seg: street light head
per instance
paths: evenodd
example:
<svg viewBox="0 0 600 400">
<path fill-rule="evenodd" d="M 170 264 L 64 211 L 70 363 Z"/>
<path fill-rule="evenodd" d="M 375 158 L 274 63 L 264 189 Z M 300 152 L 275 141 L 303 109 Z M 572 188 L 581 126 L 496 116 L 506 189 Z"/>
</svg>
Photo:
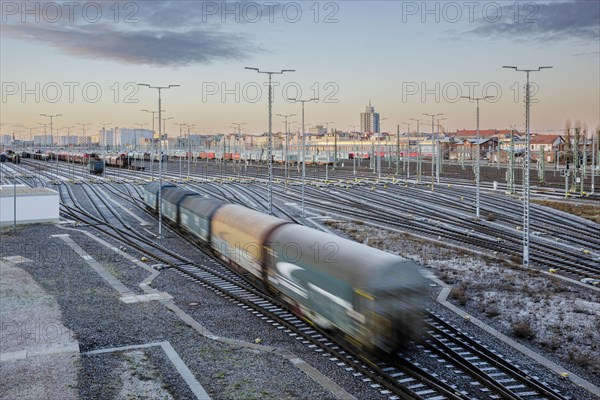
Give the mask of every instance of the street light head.
<svg viewBox="0 0 600 400">
<path fill-rule="evenodd" d="M 284 69 L 280 71 L 282 72 L 280 73 L 289 72 L 295 72 L 295 70 L 291 69 Z"/>
<path fill-rule="evenodd" d="M 492 98 L 494 98 L 497 96 L 493 96 L 490 95 L 486 96 L 482 99 L 484 100 Z"/>
<path fill-rule="evenodd" d="M 142 83 L 138 83 L 138 86 L 143 86 L 150 87 L 150 85 L 148 84 Z"/>
<path fill-rule="evenodd" d="M 174 85 L 169 85 L 168 88 L 176 87 L 180 87 L 182 85 L 176 84 L 172 84 Z"/>
<path fill-rule="evenodd" d="M 542 69 L 550 69 L 554 67 L 550 66 L 543 66 L 538 68 L 541 70 Z"/>
<path fill-rule="evenodd" d="M 502 66 L 502 68 L 516 69 L 515 70 L 518 68 L 515 66 Z"/>
<path fill-rule="evenodd" d="M 245 67 L 245 69 L 259 71 L 259 70 L 258 68 L 250 67 Z"/>
</svg>

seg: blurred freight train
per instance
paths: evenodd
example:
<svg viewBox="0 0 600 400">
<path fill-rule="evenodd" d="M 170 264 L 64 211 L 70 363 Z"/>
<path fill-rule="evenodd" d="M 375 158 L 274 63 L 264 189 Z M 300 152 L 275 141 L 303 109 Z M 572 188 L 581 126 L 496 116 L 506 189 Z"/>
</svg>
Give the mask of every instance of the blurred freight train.
<svg viewBox="0 0 600 400">
<path fill-rule="evenodd" d="M 135 170 L 144 170 L 145 168 L 134 163 L 134 158 L 130 157 L 130 153 L 122 153 L 101 155 L 93 152 L 74 153 L 68 152 L 54 152 L 50 151 L 45 153 L 34 153 L 33 156 L 34 159 L 46 161 L 53 160 L 65 161 L 71 163 L 76 163 L 88 165 L 90 173 L 101 174 L 104 172 L 104 166 L 132 169 Z"/>
<path fill-rule="evenodd" d="M 412 340 L 418 340 L 422 333 L 422 315 L 426 294 L 426 284 L 417 264 L 398 256 L 329 234 L 255 211 L 242 206 L 205 198 L 194 192 L 178 188 L 171 184 L 162 184 L 162 214 L 176 227 L 192 236 L 199 243 L 210 248 L 231 267 L 245 274 L 249 274 L 290 306 L 294 313 L 320 327 L 341 332 L 348 341 L 365 353 L 391 353 Z M 158 200 L 159 182 L 146 184 L 144 191 L 144 201 L 147 207 L 156 213 L 159 207 Z"/>
<path fill-rule="evenodd" d="M 32 158 L 36 160 L 47 161 L 57 160 L 72 163 L 83 164 L 81 165 L 87 166 L 87 168 L 90 173 L 98 175 L 104 173 L 104 162 L 94 153 L 85 153 L 87 152 L 79 153 L 57 152 L 44 152 L 46 153 L 40 151 L 32 153 L 23 152 L 23 158 Z"/>
</svg>

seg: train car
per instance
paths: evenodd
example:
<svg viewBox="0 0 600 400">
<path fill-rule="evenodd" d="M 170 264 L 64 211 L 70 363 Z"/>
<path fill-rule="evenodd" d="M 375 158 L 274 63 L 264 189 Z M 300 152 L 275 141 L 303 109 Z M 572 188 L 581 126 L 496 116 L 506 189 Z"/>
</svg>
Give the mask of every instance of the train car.
<svg viewBox="0 0 600 400">
<path fill-rule="evenodd" d="M 88 164 L 87 163 L 89 172 L 93 174 L 98 175 L 102 174 L 104 171 L 104 165 L 103 161 L 96 159 L 91 159 Z"/>
<path fill-rule="evenodd" d="M 183 228 L 196 237 L 204 244 L 208 244 L 212 241 L 210 239 L 211 225 L 211 220 L 215 212 L 221 207 L 229 203 L 214 199 L 208 199 L 201 197 L 194 197 L 190 196 L 183 199 L 179 206 L 179 213 L 180 223 Z"/>
<path fill-rule="evenodd" d="M 48 153 L 44 153 L 38 150 L 37 152 L 33 154 L 33 158 L 36 160 L 45 161 L 49 161 L 50 157 Z"/>
<path fill-rule="evenodd" d="M 91 162 L 96 162 L 100 161 L 99 156 L 94 153 L 80 153 L 75 155 L 75 161 L 87 164 Z"/>
<path fill-rule="evenodd" d="M 240 267 L 260 280 L 264 279 L 262 266 L 266 255 L 262 244 L 273 230 L 279 226 L 290 222 L 249 209 L 240 205 L 224 205 L 217 210 L 212 218 L 211 225 L 211 247 L 221 258 L 233 267 Z"/>
<path fill-rule="evenodd" d="M 265 245 L 270 256 L 264 260 L 268 282 L 299 314 L 324 328 L 335 328 L 344 333 L 349 341 L 368 352 L 382 351 L 388 354 L 410 340 L 420 338 L 422 329 L 421 323 L 426 291 L 426 282 L 415 263 L 395 255 L 307 227 L 294 224 L 285 224 L 272 231 Z"/>
<path fill-rule="evenodd" d="M 148 208 L 156 212 L 158 211 L 158 202 L 159 182 L 151 182 L 145 186 L 144 191 L 144 202 Z M 165 190 L 167 188 L 174 188 L 175 185 L 168 183 L 162 183 L 162 190 Z"/>
<path fill-rule="evenodd" d="M 0 156 L 0 162 L 9 162 L 15 164 L 20 164 L 21 160 L 21 155 L 11 150 L 7 150 L 7 151 L 1 153 Z"/>
<path fill-rule="evenodd" d="M 142 161 L 142 160 L 146 161 L 150 161 L 150 153 L 144 152 L 132 152 L 128 153 L 128 158 L 131 160 Z"/>
<path fill-rule="evenodd" d="M 296 314 L 323 328 L 339 332 L 353 345 L 367 354 L 393 352 L 411 340 L 421 338 L 422 320 L 427 284 L 416 263 L 395 255 L 255 211 L 239 205 L 233 205 L 197 196 L 183 196 L 185 191 L 170 187 L 167 195 L 163 196 L 164 202 L 177 203 L 179 226 L 198 237 L 202 243 L 209 243 L 214 252 L 231 266 L 240 271 L 250 273 L 290 306 Z M 146 185 L 144 196 L 146 205 L 156 211 L 158 182 Z"/>
<path fill-rule="evenodd" d="M 129 166 L 129 158 L 128 160 L 127 154 L 123 153 L 120 154 L 106 157 L 106 165 L 123 168 L 128 168 Z"/>
<path fill-rule="evenodd" d="M 156 162 L 160 162 L 161 158 L 159 154 L 152 154 L 151 156 L 150 154 L 148 160 L 152 159 L 152 161 Z M 163 162 L 168 162 L 169 158 L 169 155 L 167 154 L 162 154 L 162 158 Z"/>
<path fill-rule="evenodd" d="M 179 206 L 182 201 L 188 197 L 201 197 L 198 193 L 188 190 L 182 190 L 175 187 L 167 188 L 162 190 L 162 212 L 165 217 L 173 222 L 177 225 L 181 224 L 180 223 L 180 219 Z"/>
</svg>

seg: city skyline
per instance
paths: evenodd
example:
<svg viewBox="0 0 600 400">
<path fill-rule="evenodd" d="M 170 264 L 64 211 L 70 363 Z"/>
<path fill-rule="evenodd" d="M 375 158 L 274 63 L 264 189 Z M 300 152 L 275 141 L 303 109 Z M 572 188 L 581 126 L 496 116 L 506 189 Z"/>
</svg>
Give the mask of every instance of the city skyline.
<svg viewBox="0 0 600 400">
<path fill-rule="evenodd" d="M 223 2 L 191 2 L 145 1 L 119 3 L 119 14 L 107 4 L 93 23 L 91 2 L 74 9 L 72 21 L 63 4 L 60 19 L 52 2 L 38 2 L 38 16 L 20 9 L 20 3 L 2 3 L 3 34 L 1 39 L 2 113 L 2 134 L 24 131 L 16 137 L 29 138 L 29 131 L 14 125 L 33 127 L 36 134 L 44 128 L 36 124 L 50 122 L 39 114 L 64 114 L 54 120 L 53 133 L 62 127 L 89 122 L 86 131 L 98 131 L 107 120 L 120 127 L 133 127 L 153 120 L 140 109 L 157 110 L 157 92 L 136 85 L 143 82 L 158 85 L 178 84 L 182 86 L 162 93 L 162 100 L 169 134 L 178 135 L 177 123 L 195 123 L 195 133 L 227 133 L 233 121 L 243 121 L 247 133 L 260 134 L 268 131 L 265 78 L 244 70 L 247 65 L 271 70 L 296 69 L 293 73 L 274 77 L 274 113 L 298 114 L 300 106 L 285 99 L 296 97 L 319 97 L 319 101 L 306 106 L 306 125 L 329 121 L 329 128 L 346 131 L 361 123 L 359 114 L 370 99 L 385 120 L 383 132 L 406 131 L 405 123 L 426 113 L 444 113 L 446 130 L 473 129 L 475 124 L 474 105 L 468 101 L 459 101 L 460 96 L 497 96 L 481 103 L 481 127 L 500 129 L 524 129 L 524 76 L 502 68 L 503 64 L 528 68 L 549 65 L 554 68 L 532 75 L 534 86 L 531 127 L 533 132 L 560 131 L 568 118 L 594 131 L 600 125 L 600 55 L 598 51 L 600 6 L 597 2 L 565 1 L 515 2 L 473 2 L 472 6 L 451 2 L 430 2 L 425 9 L 422 2 L 331 2 L 309 3 L 285 2 L 278 8 L 255 2 L 227 2 L 231 9 L 221 9 Z M 273 117 L 274 132 L 284 130 L 284 119 Z M 428 133 L 426 120 L 420 130 Z M 80 125 L 70 131 L 81 132 Z"/>
</svg>

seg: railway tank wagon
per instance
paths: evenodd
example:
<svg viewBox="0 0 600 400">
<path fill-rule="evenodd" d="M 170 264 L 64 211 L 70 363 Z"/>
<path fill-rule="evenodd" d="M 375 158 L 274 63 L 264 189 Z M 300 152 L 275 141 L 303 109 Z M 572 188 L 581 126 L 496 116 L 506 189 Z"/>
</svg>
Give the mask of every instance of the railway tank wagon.
<svg viewBox="0 0 600 400">
<path fill-rule="evenodd" d="M 301 314 L 323 328 L 335 327 L 344 333 L 349 341 L 369 352 L 382 351 L 389 354 L 409 341 L 420 337 L 422 333 L 421 323 L 426 291 L 426 283 L 416 263 L 392 254 L 296 224 L 287 224 L 274 229 L 265 245 L 269 254 L 265 265 L 268 283 Z"/>
<path fill-rule="evenodd" d="M 239 267 L 261 280 L 265 279 L 263 265 L 266 256 L 263 244 L 271 232 L 279 226 L 292 223 L 287 221 L 252 210 L 240 205 L 226 205 L 219 208 L 212 217 L 211 226 L 211 247 L 220 257 L 234 267 Z"/>
</svg>

